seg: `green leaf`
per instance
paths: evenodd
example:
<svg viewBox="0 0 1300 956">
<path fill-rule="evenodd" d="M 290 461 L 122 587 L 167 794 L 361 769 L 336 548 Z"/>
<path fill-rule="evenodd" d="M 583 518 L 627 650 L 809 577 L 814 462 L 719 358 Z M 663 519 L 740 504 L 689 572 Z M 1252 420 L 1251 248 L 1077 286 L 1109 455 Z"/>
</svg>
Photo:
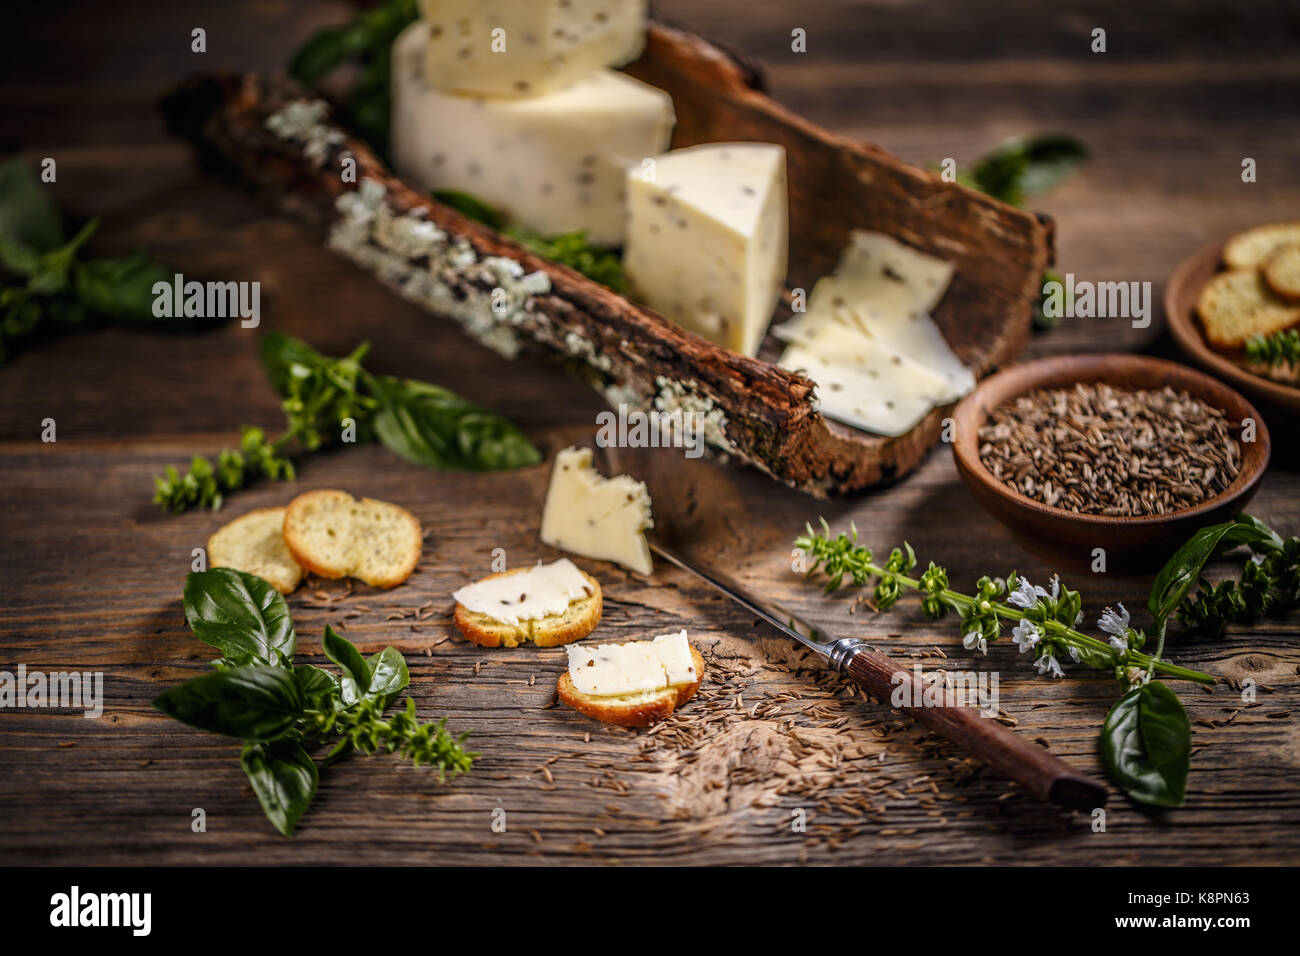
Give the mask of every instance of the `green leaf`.
<svg viewBox="0 0 1300 956">
<path fill-rule="evenodd" d="M 269 743 L 247 743 L 241 754 L 241 765 L 249 780 L 266 816 L 282 835 L 291 836 L 299 819 L 313 800 L 319 781 L 319 773 L 315 763 L 298 742 L 282 740 Z"/>
<path fill-rule="evenodd" d="M 543 456 L 521 431 L 506 419 L 445 389 L 425 383 L 372 375 L 368 380 L 373 394 L 380 400 L 380 407 L 374 419 L 375 432 L 384 445 L 408 461 L 428 467 L 470 470 L 495 470 L 521 467 L 539 462 Z"/>
<path fill-rule="evenodd" d="M 16 157 L 0 165 L 0 262 L 11 269 L 10 256 L 19 256 L 29 263 L 38 255 L 51 252 L 64 245 L 65 240 L 60 215 L 49 195 L 48 186 L 43 184 L 22 158 Z"/>
<path fill-rule="evenodd" d="M 1113 705 L 1103 725 L 1101 743 L 1103 763 L 1111 780 L 1133 799 L 1144 804 L 1169 807 L 1181 806 L 1184 801 L 1190 761 L 1191 729 L 1186 713 L 1176 695 L 1160 682 L 1152 681 L 1128 692 Z"/>
<path fill-rule="evenodd" d="M 351 642 L 337 634 L 332 627 L 327 625 L 324 632 L 323 645 L 327 657 L 344 671 L 342 683 L 342 699 L 347 706 L 355 703 L 370 686 L 372 677 L 370 666 L 365 659 Z"/>
<path fill-rule="evenodd" d="M 1156 577 L 1149 596 L 1148 609 L 1157 621 L 1165 620 L 1197 583 L 1206 564 L 1214 558 L 1239 545 L 1246 544 L 1253 548 L 1276 549 L 1282 546 L 1282 540 L 1272 529 L 1252 517 L 1244 515 L 1237 520 L 1199 529 L 1166 563 Z"/>
<path fill-rule="evenodd" d="M 288 606 L 283 596 L 264 580 L 256 576 L 230 568 L 215 568 L 200 572 L 188 574 L 184 590 L 184 605 L 187 622 L 199 639 L 221 650 L 224 656 L 237 660 L 250 659 L 270 666 L 292 661 L 295 650 L 295 635 Z"/>
<path fill-rule="evenodd" d="M 390 646 L 368 658 L 367 665 L 372 673 L 367 690 L 367 695 L 382 699 L 387 706 L 409 683 L 409 669 L 404 657 L 396 648 Z"/>
<path fill-rule="evenodd" d="M 340 695 L 339 682 L 330 672 L 310 664 L 305 664 L 294 667 L 294 677 L 304 698 L 305 706 L 318 710 L 327 711 L 332 709 L 332 700 Z"/>
<path fill-rule="evenodd" d="M 620 293 L 625 292 L 625 280 L 620 253 L 615 249 L 595 245 L 588 240 L 585 230 L 548 237 L 517 227 L 510 227 L 506 233 L 540 256 L 567 266 L 592 280 Z"/>
<path fill-rule="evenodd" d="M 216 671 L 196 678 L 164 692 L 154 700 L 154 707 L 172 718 L 197 728 L 244 740 L 259 741 L 277 740 L 293 732 L 302 715 L 304 700 L 292 671 L 285 668 L 255 664 Z"/>
<path fill-rule="evenodd" d="M 176 317 L 161 318 L 154 315 L 155 283 L 164 282 L 170 287 L 174 277 L 172 272 L 138 254 L 131 257 L 93 260 L 79 265 L 75 271 L 74 282 L 77 298 L 91 311 L 121 323 L 144 325 L 157 329 L 189 330 L 211 323 L 206 321 Z"/>
<path fill-rule="evenodd" d="M 504 217 L 497 210 L 468 193 L 452 190 L 436 190 L 431 195 L 435 200 L 459 212 L 466 217 L 498 230 L 504 227 Z"/>
<path fill-rule="evenodd" d="M 64 292 L 70 286 L 77 255 L 82 247 L 98 228 L 98 220 L 91 220 L 78 233 L 74 238 L 60 248 L 44 254 L 37 259 L 33 271 L 29 274 L 27 286 L 29 290 L 40 295 L 49 296 Z"/>
<path fill-rule="evenodd" d="M 977 163 L 970 183 L 977 189 L 1012 205 L 1020 206 L 1027 197 L 1048 191 L 1071 173 L 1089 154 L 1081 141 L 1065 134 L 1043 134 L 1038 136 L 1008 140 Z"/>
</svg>

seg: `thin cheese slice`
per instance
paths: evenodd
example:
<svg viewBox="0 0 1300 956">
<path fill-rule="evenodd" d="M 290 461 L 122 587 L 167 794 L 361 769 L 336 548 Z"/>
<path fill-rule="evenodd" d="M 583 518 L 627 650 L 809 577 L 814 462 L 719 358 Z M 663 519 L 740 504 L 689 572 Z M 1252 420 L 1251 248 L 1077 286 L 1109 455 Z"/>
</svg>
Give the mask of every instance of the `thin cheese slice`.
<svg viewBox="0 0 1300 956">
<path fill-rule="evenodd" d="M 539 562 L 536 566 L 515 574 L 495 576 L 461 588 L 453 593 L 454 600 L 471 612 L 484 614 L 504 624 L 515 626 L 524 620 L 535 620 L 564 612 L 571 602 L 591 595 L 591 588 L 580 570 L 566 557 L 547 564 Z"/>
<path fill-rule="evenodd" d="M 639 573 L 651 575 L 653 568 L 650 549 L 645 537 L 645 531 L 653 526 L 650 497 L 644 484 L 628 476 L 602 477 L 593 467 L 591 449 L 569 447 L 556 455 L 542 517 L 540 536 L 544 543 L 568 552 L 595 559 L 612 561 Z"/>
<path fill-rule="evenodd" d="M 879 277 L 842 277 L 838 275 L 821 279 L 814 288 L 807 313 L 775 330 L 777 335 L 788 341 L 808 343 L 829 317 L 841 325 L 854 330 L 876 344 L 904 356 L 942 376 L 946 383 L 945 389 L 934 396 L 937 403 L 946 403 L 967 394 L 974 386 L 974 375 L 954 353 L 931 317 L 913 304 L 909 292 L 891 279 Z"/>
<path fill-rule="evenodd" d="M 883 233 L 855 229 L 836 269 L 836 276 L 887 279 L 907 289 L 914 306 L 924 312 L 930 312 L 936 307 L 948 288 L 955 268 L 949 263 L 914 249 Z"/>
<path fill-rule="evenodd" d="M 589 645 L 575 644 L 567 646 L 570 679 L 578 692 L 593 696 L 622 696 L 656 691 L 692 683 L 698 680 L 686 630 L 659 636 L 650 641 L 642 641 L 616 645 Z"/>
<path fill-rule="evenodd" d="M 827 335 L 846 335 L 850 340 L 837 355 L 832 347 L 826 352 L 799 344 L 791 344 L 778 362 L 782 367 L 803 372 L 816 383 L 821 413 L 847 424 L 887 436 L 900 436 L 916 425 L 937 403 L 935 397 L 947 388 L 941 376 L 903 356 L 849 333 L 840 326 L 827 325 Z"/>
</svg>

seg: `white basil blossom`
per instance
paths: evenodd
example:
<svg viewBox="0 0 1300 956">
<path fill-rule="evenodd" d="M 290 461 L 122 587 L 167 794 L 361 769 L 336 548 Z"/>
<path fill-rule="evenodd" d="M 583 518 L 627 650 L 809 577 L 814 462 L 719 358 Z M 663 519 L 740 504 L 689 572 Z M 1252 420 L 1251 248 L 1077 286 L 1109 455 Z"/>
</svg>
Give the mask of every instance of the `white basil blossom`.
<svg viewBox="0 0 1300 956">
<path fill-rule="evenodd" d="M 1112 647 L 1121 651 L 1128 649 L 1127 633 L 1129 629 L 1130 615 L 1122 603 L 1117 603 L 1118 613 L 1108 606 L 1104 611 L 1098 621 L 1098 629 L 1110 635 L 1109 642 Z"/>
<path fill-rule="evenodd" d="M 1019 647 L 1020 653 L 1025 653 L 1034 647 L 1042 637 L 1037 625 L 1027 619 L 1022 619 L 1016 626 L 1012 633 L 1013 642 Z"/>
<path fill-rule="evenodd" d="M 1027 579 L 1021 578 L 1015 591 L 1011 592 L 1007 598 L 1007 603 L 1022 609 L 1028 609 L 1037 604 L 1039 599 L 1049 595 L 1042 587 L 1033 586 Z"/>
<path fill-rule="evenodd" d="M 987 654 L 987 643 L 986 639 L 982 637 L 979 631 L 972 631 L 963 636 L 963 645 L 966 649 L 971 650 L 978 649 L 980 653 Z"/>
<path fill-rule="evenodd" d="M 1058 678 L 1064 676 L 1064 672 L 1059 664 L 1050 652 L 1039 657 L 1035 662 L 1037 670 L 1040 675 L 1046 674 L 1051 677 Z"/>
</svg>

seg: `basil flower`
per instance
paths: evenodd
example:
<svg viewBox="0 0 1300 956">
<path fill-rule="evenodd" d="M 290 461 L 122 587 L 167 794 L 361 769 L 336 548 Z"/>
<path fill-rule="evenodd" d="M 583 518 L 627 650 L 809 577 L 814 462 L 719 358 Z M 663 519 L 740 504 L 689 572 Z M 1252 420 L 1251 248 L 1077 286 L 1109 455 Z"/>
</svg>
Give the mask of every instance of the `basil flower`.
<svg viewBox="0 0 1300 956">
<path fill-rule="evenodd" d="M 1058 678 L 1064 676 L 1064 672 L 1052 653 L 1048 652 L 1040 656 L 1035 662 L 1036 669 L 1040 675 L 1046 674 L 1051 677 Z"/>
<path fill-rule="evenodd" d="M 1019 647 L 1020 653 L 1025 653 L 1034 647 L 1042 637 L 1040 630 L 1033 622 L 1027 619 L 1021 619 L 1012 633 L 1013 642 Z"/>
<path fill-rule="evenodd" d="M 1108 606 L 1104 611 L 1098 621 L 1098 629 L 1110 635 L 1108 643 L 1118 651 L 1126 651 L 1129 645 L 1128 640 L 1128 634 L 1131 616 L 1122 603 L 1118 603 L 1118 613 Z"/>
<path fill-rule="evenodd" d="M 973 630 L 964 635 L 963 640 L 963 645 L 966 649 L 971 650 L 977 649 L 981 654 L 987 654 L 987 640 L 984 638 L 979 630 Z"/>
<path fill-rule="evenodd" d="M 1040 587 L 1032 585 L 1027 579 L 1021 578 L 1018 582 L 1016 589 L 1008 594 L 1006 602 L 1021 609 L 1026 610 L 1036 605 L 1040 599 L 1048 596 L 1047 592 Z"/>
</svg>

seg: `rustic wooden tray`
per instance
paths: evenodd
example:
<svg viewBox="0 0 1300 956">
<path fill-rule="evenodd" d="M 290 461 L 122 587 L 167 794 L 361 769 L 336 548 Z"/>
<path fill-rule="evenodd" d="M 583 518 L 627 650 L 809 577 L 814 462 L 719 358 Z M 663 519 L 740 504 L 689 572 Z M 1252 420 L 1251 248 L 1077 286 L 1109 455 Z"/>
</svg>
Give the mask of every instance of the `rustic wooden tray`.
<svg viewBox="0 0 1300 956">
<path fill-rule="evenodd" d="M 828 421 L 817 411 L 810 379 L 718 347 L 568 269 L 540 259 L 506 237 L 447 208 L 394 176 L 365 144 L 332 119 L 327 104 L 283 78 L 227 75 L 192 76 L 163 101 L 170 127 L 267 194 L 284 211 L 327 228 L 329 246 L 427 310 L 454 318 L 476 339 L 511 356 L 527 350 L 563 361 L 604 393 L 611 404 L 696 410 L 707 415 L 706 439 L 713 453 L 758 468 L 786 484 L 820 496 L 853 492 L 900 478 L 914 468 L 937 440 L 949 408 L 935 409 L 909 433 L 896 438 L 879 437 Z M 673 147 L 728 140 L 772 141 L 786 148 L 790 203 L 790 286 L 808 288 L 831 269 L 853 228 L 883 231 L 956 265 L 956 278 L 934 317 L 957 354 L 981 376 L 1011 359 L 1025 343 L 1042 271 L 1052 260 L 1052 223 L 903 163 L 880 148 L 844 140 L 788 112 L 764 93 L 758 70 L 698 37 L 662 24 L 651 24 L 645 54 L 625 70 L 672 95 L 677 115 Z M 357 160 L 356 182 L 343 182 L 339 170 L 346 154 Z M 519 270 L 547 275 L 546 288 L 511 278 Z M 492 309 L 492 291 L 505 285 L 510 293 L 508 307 Z M 433 232 L 412 228 L 422 221 L 435 225 Z"/>
</svg>

